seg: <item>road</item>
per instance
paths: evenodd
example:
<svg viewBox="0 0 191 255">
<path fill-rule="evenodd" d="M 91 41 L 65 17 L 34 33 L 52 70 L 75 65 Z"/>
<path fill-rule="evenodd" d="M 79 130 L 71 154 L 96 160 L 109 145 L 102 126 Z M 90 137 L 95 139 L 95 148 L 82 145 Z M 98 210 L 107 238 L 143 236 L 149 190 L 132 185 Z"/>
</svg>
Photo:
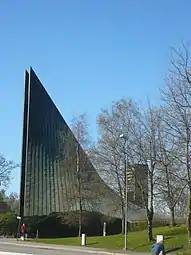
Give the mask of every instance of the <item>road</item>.
<svg viewBox="0 0 191 255">
<path fill-rule="evenodd" d="M 0 255 L 33 255 L 31 254 L 40 255 L 89 255 L 87 254 L 96 255 L 120 255 L 124 254 L 129 255 L 150 255 L 150 253 L 134 253 L 128 252 L 126 253 L 122 251 L 112 251 L 82 247 L 63 246 L 57 245 L 53 245 L 43 244 L 28 242 L 19 241 L 19 242 L 13 239 L 0 239 Z"/>
<path fill-rule="evenodd" d="M 0 255 L 10 255 L 12 254 L 5 254 L 8 252 L 9 253 L 13 253 L 12 255 L 17 255 L 21 254 L 23 255 L 28 254 L 45 255 L 72 255 L 76 254 L 74 255 L 84 255 L 89 254 L 96 255 L 98 254 L 93 252 L 91 253 L 86 253 L 84 250 L 83 252 L 77 251 L 72 251 L 58 250 L 47 248 L 38 248 L 32 247 L 34 248 L 29 247 L 25 247 L 10 245 L 2 245 L 1 243 L 0 248 Z M 5 251 L 6 253 L 4 253 Z"/>
<path fill-rule="evenodd" d="M 25 247 L 11 245 L 7 245 L 1 244 L 0 247 L 0 255 L 3 255 L 3 253 L 1 252 L 4 252 L 13 253 L 13 255 L 17 255 L 22 254 L 22 255 L 26 254 L 30 254 L 47 255 L 73 255 L 77 253 L 75 252 L 71 251 L 67 251 L 57 250 L 46 248 L 48 249 L 40 248 L 42 249 L 37 248 Z M 80 255 L 86 255 L 83 253 L 78 253 Z M 10 255 L 12 254 L 6 254 L 6 253 L 4 255 Z"/>
</svg>

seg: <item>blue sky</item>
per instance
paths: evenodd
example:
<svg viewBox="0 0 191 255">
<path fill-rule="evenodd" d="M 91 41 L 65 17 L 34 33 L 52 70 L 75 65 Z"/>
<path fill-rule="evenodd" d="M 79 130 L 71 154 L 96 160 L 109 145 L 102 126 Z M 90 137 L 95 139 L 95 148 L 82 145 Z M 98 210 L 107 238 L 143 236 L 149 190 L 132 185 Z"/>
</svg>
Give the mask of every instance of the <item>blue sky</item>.
<svg viewBox="0 0 191 255">
<path fill-rule="evenodd" d="M 32 66 L 60 110 L 67 122 L 71 120 L 73 116 L 85 112 L 89 115 L 91 135 L 96 136 L 96 117 L 102 107 L 107 107 L 113 100 L 130 97 L 144 102 L 148 96 L 157 104 L 159 100 L 158 88 L 163 86 L 166 72 L 169 66 L 170 52 L 170 46 L 179 46 L 182 40 L 190 42 L 191 2 L 187 0 L 108 0 L 61 0 L 49 1 L 41 0 L 27 1 L 23 0 L 15 1 L 8 0 L 0 2 L 0 121 L 0 152 L 10 159 L 20 162 L 21 150 L 24 69 Z M 19 191 L 20 169 L 14 173 L 14 178 L 8 191 Z"/>
</svg>

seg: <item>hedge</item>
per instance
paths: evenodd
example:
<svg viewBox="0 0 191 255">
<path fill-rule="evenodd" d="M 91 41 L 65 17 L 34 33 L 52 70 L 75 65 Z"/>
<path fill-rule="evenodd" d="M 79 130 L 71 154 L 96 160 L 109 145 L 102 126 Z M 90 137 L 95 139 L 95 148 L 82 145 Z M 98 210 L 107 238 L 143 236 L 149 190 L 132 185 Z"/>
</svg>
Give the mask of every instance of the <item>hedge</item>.
<svg viewBox="0 0 191 255">
<path fill-rule="evenodd" d="M 22 222 L 26 223 L 26 230 L 29 237 L 35 237 L 38 229 L 39 235 L 42 238 L 48 238 L 69 237 L 73 237 L 78 235 L 79 212 L 71 212 L 67 213 L 53 213 L 47 216 L 43 216 L 25 217 Z M 107 235 L 120 234 L 122 230 L 121 228 L 122 226 L 121 219 L 117 218 L 110 217 L 97 212 L 90 212 L 84 211 L 82 219 L 82 234 L 83 232 L 90 236 L 99 236 L 103 234 L 103 225 L 105 221 L 107 224 Z M 17 215 L 12 212 L 7 213 L 0 213 L 0 235 L 12 235 L 16 236 L 18 225 Z M 129 224 L 129 231 L 135 231 L 142 230 L 147 228 L 147 222 L 143 221 Z M 167 222 L 153 222 L 153 227 L 167 225 Z"/>
</svg>

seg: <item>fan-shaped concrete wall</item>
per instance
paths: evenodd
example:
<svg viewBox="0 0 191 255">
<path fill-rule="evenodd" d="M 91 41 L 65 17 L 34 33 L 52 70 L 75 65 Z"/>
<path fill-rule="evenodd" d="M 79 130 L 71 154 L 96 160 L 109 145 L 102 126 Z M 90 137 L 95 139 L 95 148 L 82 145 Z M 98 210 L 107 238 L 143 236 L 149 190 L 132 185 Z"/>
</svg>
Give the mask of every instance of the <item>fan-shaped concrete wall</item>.
<svg viewBox="0 0 191 255">
<path fill-rule="evenodd" d="M 116 215 L 120 216 L 120 200 L 117 194 L 109 187 L 105 183 L 99 175 L 88 158 L 86 154 L 78 143 L 70 129 L 31 67 L 29 72 L 25 71 L 25 87 L 24 108 L 23 131 L 22 161 L 21 178 L 20 203 L 20 216 L 47 215 L 53 212 L 64 212 L 72 210 L 78 210 L 80 200 L 84 210 L 98 211 L 112 216 Z M 133 214 L 140 218 L 144 214 L 140 208 L 136 208 L 132 205 L 129 211 L 132 217 Z"/>
</svg>

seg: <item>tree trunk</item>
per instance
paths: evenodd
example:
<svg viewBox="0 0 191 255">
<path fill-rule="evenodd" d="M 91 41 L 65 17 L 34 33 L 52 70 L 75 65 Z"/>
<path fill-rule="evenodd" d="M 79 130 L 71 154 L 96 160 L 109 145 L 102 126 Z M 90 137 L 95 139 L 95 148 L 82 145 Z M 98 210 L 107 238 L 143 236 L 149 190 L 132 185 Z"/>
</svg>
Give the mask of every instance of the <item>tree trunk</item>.
<svg viewBox="0 0 191 255">
<path fill-rule="evenodd" d="M 83 210 L 82 206 L 81 191 L 81 184 L 79 179 L 79 196 L 80 194 L 79 203 L 79 230 L 78 235 L 80 238 L 82 231 L 82 216 Z"/>
<path fill-rule="evenodd" d="M 147 216 L 148 230 L 148 240 L 149 242 L 153 241 L 153 215 L 150 211 Z"/>
<path fill-rule="evenodd" d="M 187 226 L 188 238 L 188 242 L 191 243 L 191 188 L 190 186 L 189 195 L 188 201 L 187 216 Z"/>
<path fill-rule="evenodd" d="M 121 234 L 124 234 L 125 232 L 125 220 L 123 215 L 121 222 Z"/>
<path fill-rule="evenodd" d="M 79 204 L 79 219 L 78 226 L 79 224 L 78 229 L 78 235 L 80 238 L 82 231 L 82 215 L 83 211 L 82 202 L 81 185 L 81 181 L 79 173 L 78 173 L 77 177 L 78 183 L 78 188 Z"/>
<path fill-rule="evenodd" d="M 122 234 L 125 234 L 126 220 L 127 220 L 126 217 L 126 212 L 127 208 L 126 207 L 127 205 L 125 201 L 126 200 L 126 196 L 127 182 L 126 168 L 127 168 L 126 154 L 124 154 L 124 182 L 123 193 L 124 191 L 123 196 L 122 208 L 123 206 L 122 211 L 123 209 L 123 223 Z M 126 140 L 125 142 L 124 146 L 126 144 Z M 125 150 L 126 152 L 126 147 Z"/>
<path fill-rule="evenodd" d="M 79 223 L 78 230 L 78 236 L 80 237 L 82 233 L 82 215 L 83 211 L 81 197 L 79 200 L 79 221 L 78 225 Z"/>
<path fill-rule="evenodd" d="M 188 140 L 186 145 L 187 159 L 187 171 L 188 185 L 189 191 L 187 207 L 187 224 L 188 240 L 189 245 L 191 242 L 191 181 L 190 162 L 191 164 L 190 159 L 190 144 Z M 187 131 L 187 137 L 189 137 L 189 128 Z"/>
<path fill-rule="evenodd" d="M 122 214 L 122 223 L 121 221 L 122 225 L 121 232 L 123 235 L 125 232 L 125 216 L 123 211 Z"/>
<path fill-rule="evenodd" d="M 171 213 L 171 226 L 176 226 L 175 213 L 175 208 L 173 207 L 170 209 Z"/>
<path fill-rule="evenodd" d="M 79 224 L 78 228 L 79 226 L 78 233 L 79 238 L 81 236 L 82 228 L 82 212 L 80 209 L 79 216 Z"/>
</svg>

